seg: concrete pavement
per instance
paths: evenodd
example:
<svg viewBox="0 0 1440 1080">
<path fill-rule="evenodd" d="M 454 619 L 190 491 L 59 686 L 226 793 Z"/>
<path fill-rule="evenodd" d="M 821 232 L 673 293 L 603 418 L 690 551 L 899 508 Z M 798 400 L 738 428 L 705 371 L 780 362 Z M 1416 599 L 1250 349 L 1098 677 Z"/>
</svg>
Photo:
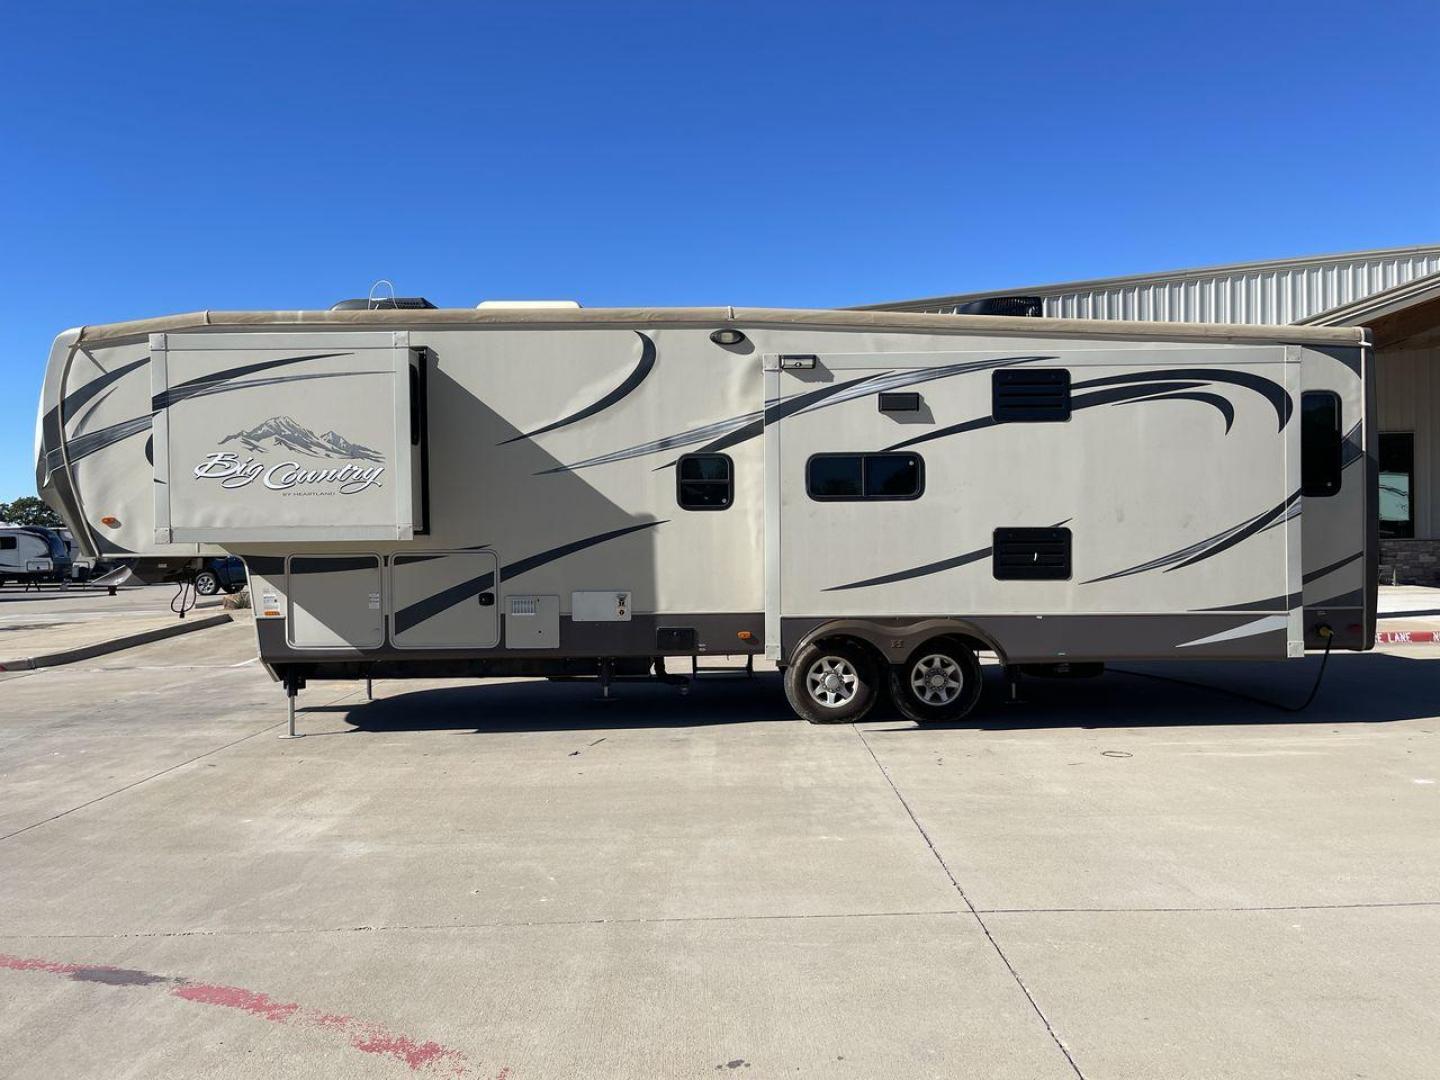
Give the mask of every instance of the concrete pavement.
<svg viewBox="0 0 1440 1080">
<path fill-rule="evenodd" d="M 63 589 L 49 586 L 37 591 L 15 586 L 0 588 L 0 673 L 87 659 L 136 645 L 205 629 L 230 619 L 221 609 L 222 597 L 201 598 L 182 620 L 170 605 L 177 592 L 174 586 L 121 587 L 113 597 L 104 589 L 76 586 Z"/>
<path fill-rule="evenodd" d="M 282 741 L 283 696 L 253 662 L 251 629 L 238 623 L 193 636 L 199 652 L 161 643 L 0 683 L 0 1071 L 11 1077 L 353 1076 L 592 1077 L 1431 1077 L 1440 1043 L 1432 1011 L 1440 992 L 1440 648 L 1335 656 L 1317 705 L 1298 716 L 1136 675 L 1026 684 L 1026 704 L 990 703 L 973 724 L 922 730 L 892 718 L 832 729 L 790 720 L 774 676 L 703 681 L 688 698 L 667 687 L 622 684 L 618 704 L 597 704 L 593 686 L 571 682 L 381 683 L 369 704 L 359 683 L 315 683 L 301 696 L 303 740 Z M 1303 699 L 1318 659 L 1298 664 L 1144 668 L 1289 701 Z"/>
</svg>

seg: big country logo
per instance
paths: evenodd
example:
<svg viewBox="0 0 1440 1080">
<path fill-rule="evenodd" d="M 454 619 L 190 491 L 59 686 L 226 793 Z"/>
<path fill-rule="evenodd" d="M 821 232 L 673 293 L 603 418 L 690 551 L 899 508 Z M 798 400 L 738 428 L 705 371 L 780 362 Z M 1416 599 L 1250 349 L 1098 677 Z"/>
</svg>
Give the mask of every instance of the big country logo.
<svg viewBox="0 0 1440 1080">
<path fill-rule="evenodd" d="M 222 488 L 231 489 L 242 488 L 258 480 L 270 490 L 285 491 L 302 486 L 335 485 L 341 494 L 356 494 L 373 486 L 378 487 L 385 468 L 383 456 L 374 449 L 352 442 L 332 430 L 319 436 L 289 416 L 275 416 L 249 429 L 226 436 L 218 442 L 220 446 L 236 441 L 245 448 L 264 455 L 270 450 L 289 450 L 314 458 L 345 460 L 345 464 L 327 468 L 308 468 L 293 460 L 270 464 L 230 451 L 211 452 L 193 471 L 196 478 L 219 480 Z"/>
</svg>

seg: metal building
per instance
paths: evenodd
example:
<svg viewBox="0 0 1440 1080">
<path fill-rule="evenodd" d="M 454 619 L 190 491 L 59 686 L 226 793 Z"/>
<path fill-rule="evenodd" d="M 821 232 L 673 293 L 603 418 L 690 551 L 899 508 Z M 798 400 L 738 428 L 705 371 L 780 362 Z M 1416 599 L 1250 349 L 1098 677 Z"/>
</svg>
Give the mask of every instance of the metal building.
<svg viewBox="0 0 1440 1080">
<path fill-rule="evenodd" d="M 1421 246 L 1231 265 L 964 294 L 869 305 L 869 309 L 955 313 L 986 300 L 1022 296 L 1039 298 L 1042 313 L 1048 317 L 1268 324 L 1358 325 L 1369 328 L 1375 345 L 1380 433 L 1382 581 L 1440 585 L 1440 245 Z"/>
</svg>

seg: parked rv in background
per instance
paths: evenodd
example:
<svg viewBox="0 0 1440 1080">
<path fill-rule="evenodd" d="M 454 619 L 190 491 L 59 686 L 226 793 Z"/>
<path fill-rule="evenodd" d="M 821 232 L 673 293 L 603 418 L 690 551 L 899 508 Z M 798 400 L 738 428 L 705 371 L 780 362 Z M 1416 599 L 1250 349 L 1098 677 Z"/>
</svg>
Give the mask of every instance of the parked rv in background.
<svg viewBox="0 0 1440 1080">
<path fill-rule="evenodd" d="M 30 584 L 66 582 L 70 577 L 72 562 L 63 540 L 56 531 L 38 526 L 23 526 L 0 524 L 0 586 L 10 581 Z"/>
<path fill-rule="evenodd" d="M 1031 317 L 752 309 L 439 308 L 408 301 L 385 310 L 203 313 L 66 331 L 55 342 L 44 384 L 38 484 L 88 555 L 147 559 L 151 575 L 193 574 L 212 555 L 240 555 L 249 569 L 260 656 L 291 697 L 310 679 L 533 675 L 664 676 L 665 658 L 748 653 L 777 661 L 795 712 L 816 723 L 858 721 L 885 694 L 917 722 L 962 718 L 980 699 L 979 652 L 993 652 L 1009 671 L 1075 669 L 1126 659 L 1286 659 L 1320 646 L 1363 651 L 1374 643 L 1376 479 L 1373 373 L 1364 330 L 1075 321 Z"/>
</svg>

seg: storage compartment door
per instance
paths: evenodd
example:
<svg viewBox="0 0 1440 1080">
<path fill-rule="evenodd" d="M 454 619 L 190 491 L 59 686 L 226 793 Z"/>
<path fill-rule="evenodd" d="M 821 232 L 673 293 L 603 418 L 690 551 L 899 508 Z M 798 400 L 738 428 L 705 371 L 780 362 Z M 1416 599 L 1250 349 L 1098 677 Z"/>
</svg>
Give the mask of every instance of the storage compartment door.
<svg viewBox="0 0 1440 1080">
<path fill-rule="evenodd" d="M 414 537 L 424 488 L 414 459 L 422 456 L 424 437 L 423 369 L 409 345 L 409 332 L 159 334 L 151 335 L 156 539 L 160 543 L 405 541 Z"/>
<path fill-rule="evenodd" d="M 383 644 L 384 637 L 381 568 L 380 558 L 375 555 L 293 556 L 287 562 L 288 643 L 295 648 L 374 648 Z"/>
<path fill-rule="evenodd" d="M 462 551 L 396 555 L 390 560 L 392 626 L 391 643 L 398 648 L 492 648 L 499 642 L 499 626 L 496 593 L 497 560 L 494 551 Z"/>
</svg>

